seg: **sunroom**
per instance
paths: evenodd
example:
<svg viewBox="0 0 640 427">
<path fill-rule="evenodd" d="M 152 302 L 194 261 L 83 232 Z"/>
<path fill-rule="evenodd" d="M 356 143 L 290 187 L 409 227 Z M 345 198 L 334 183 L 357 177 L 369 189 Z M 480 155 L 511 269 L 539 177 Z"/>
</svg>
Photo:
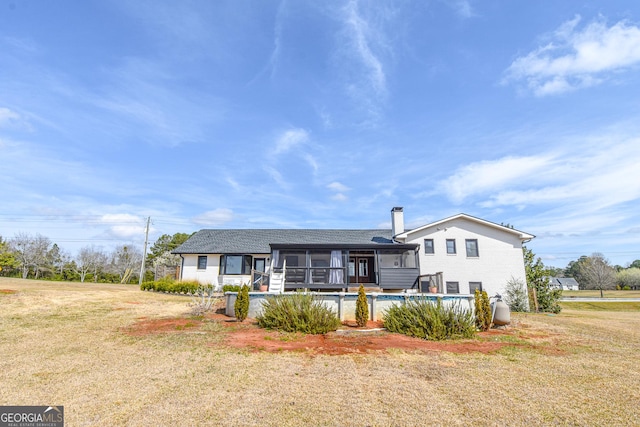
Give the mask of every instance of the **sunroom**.
<svg viewBox="0 0 640 427">
<path fill-rule="evenodd" d="M 341 290 L 346 291 L 361 284 L 367 288 L 378 288 L 382 290 L 398 290 L 415 289 L 418 284 L 419 270 L 417 244 L 377 243 L 368 245 L 304 244 L 271 244 L 271 285 L 279 285 L 273 280 L 283 280 L 283 290 L 287 291 L 300 289 L 311 290 Z"/>
</svg>

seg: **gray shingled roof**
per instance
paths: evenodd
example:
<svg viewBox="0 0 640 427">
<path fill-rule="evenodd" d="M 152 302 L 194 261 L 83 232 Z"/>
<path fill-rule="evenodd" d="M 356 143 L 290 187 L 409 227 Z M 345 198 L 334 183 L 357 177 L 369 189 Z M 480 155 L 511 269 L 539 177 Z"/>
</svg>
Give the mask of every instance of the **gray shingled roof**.
<svg viewBox="0 0 640 427">
<path fill-rule="evenodd" d="M 391 230 L 380 229 L 370 230 L 341 230 L 299 229 L 205 229 L 199 231 L 192 236 L 183 244 L 175 249 L 172 253 L 181 254 L 206 254 L 245 253 L 266 254 L 271 253 L 270 244 L 307 244 L 311 245 L 318 244 L 355 245 L 388 244 L 393 243 L 391 236 Z"/>
</svg>

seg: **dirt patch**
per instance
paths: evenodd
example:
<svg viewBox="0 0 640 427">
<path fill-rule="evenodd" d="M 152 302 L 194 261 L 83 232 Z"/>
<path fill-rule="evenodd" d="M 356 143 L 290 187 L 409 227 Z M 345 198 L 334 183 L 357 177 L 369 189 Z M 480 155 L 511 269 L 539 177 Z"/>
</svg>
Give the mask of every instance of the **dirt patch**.
<svg viewBox="0 0 640 427">
<path fill-rule="evenodd" d="M 0 294 L 14 294 L 18 291 L 15 290 L 7 289 L 0 289 Z"/>
<path fill-rule="evenodd" d="M 164 318 L 162 319 L 142 319 L 130 326 L 124 329 L 124 332 L 131 336 L 142 336 L 151 334 L 166 333 L 173 333 L 182 332 L 188 330 L 197 330 L 203 322 L 197 319 L 177 318 Z"/>
<path fill-rule="evenodd" d="M 245 349 L 254 352 L 266 352 L 275 353 L 287 351 L 306 353 L 312 355 L 320 354 L 331 355 L 358 354 L 387 351 L 391 349 L 424 352 L 444 351 L 454 353 L 470 353 L 475 352 L 488 354 L 507 346 L 522 345 L 517 343 L 494 340 L 498 336 L 510 335 L 511 330 L 493 330 L 478 334 L 478 339 L 472 340 L 440 341 L 430 341 L 389 332 L 383 329 L 382 322 L 369 321 L 366 328 L 357 328 L 356 322 L 345 322 L 340 330 L 323 335 L 307 335 L 265 330 L 257 326 L 256 320 L 248 319 L 241 323 L 221 313 L 210 313 L 204 320 L 189 318 L 169 318 L 155 319 L 139 318 L 137 322 L 124 330 L 130 336 L 142 336 L 151 334 L 188 332 L 198 330 L 204 322 L 215 322 L 223 326 L 224 339 L 220 342 L 208 345 Z"/>
<path fill-rule="evenodd" d="M 440 342 L 428 341 L 399 334 L 382 331 L 374 333 L 352 334 L 342 334 L 338 332 L 334 332 L 324 335 L 302 335 L 284 334 L 255 327 L 235 331 L 226 337 L 225 345 L 235 348 L 245 348 L 254 351 L 279 352 L 286 351 L 307 352 L 313 354 L 324 354 L 333 355 L 366 353 L 382 351 L 393 349 L 428 352 L 433 351 L 444 351 L 456 353 L 469 353 L 473 352 L 490 353 L 511 344 L 507 343 L 476 341 L 471 340 Z"/>
</svg>

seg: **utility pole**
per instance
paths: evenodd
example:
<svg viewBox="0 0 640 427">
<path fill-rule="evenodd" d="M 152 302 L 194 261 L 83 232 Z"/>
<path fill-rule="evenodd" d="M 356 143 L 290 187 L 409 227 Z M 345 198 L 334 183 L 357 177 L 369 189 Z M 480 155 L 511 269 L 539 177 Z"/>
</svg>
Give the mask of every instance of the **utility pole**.
<svg viewBox="0 0 640 427">
<path fill-rule="evenodd" d="M 143 257 L 141 263 L 139 279 L 139 285 L 141 285 L 143 280 L 144 273 L 144 269 L 146 258 L 147 248 L 148 242 L 148 238 L 150 222 L 150 217 L 148 217 L 147 220 L 145 235 L 145 240 L 143 252 Z"/>
</svg>

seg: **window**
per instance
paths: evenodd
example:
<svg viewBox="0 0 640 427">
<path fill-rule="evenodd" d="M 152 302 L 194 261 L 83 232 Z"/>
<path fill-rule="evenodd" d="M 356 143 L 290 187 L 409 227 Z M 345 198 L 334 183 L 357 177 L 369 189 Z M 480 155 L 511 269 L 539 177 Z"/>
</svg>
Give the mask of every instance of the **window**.
<svg viewBox="0 0 640 427">
<path fill-rule="evenodd" d="M 221 255 L 220 270 L 222 275 L 248 275 L 251 273 L 252 261 L 252 257 L 248 255 Z"/>
<path fill-rule="evenodd" d="M 434 254 L 434 243 L 433 239 L 424 239 L 424 253 L 427 254 Z"/>
<path fill-rule="evenodd" d="M 447 239 L 446 242 L 447 254 L 456 254 L 456 244 L 455 239 Z"/>
<path fill-rule="evenodd" d="M 467 257 L 479 257 L 478 247 L 478 243 L 477 239 L 466 239 L 466 251 Z"/>
<path fill-rule="evenodd" d="M 476 289 L 477 289 L 480 291 L 482 291 L 482 283 L 480 282 L 469 282 L 469 292 L 470 294 L 474 294 Z"/>
<path fill-rule="evenodd" d="M 207 267 L 207 256 L 198 256 L 198 260 L 197 269 L 200 270 L 205 270 Z"/>
<path fill-rule="evenodd" d="M 458 294 L 459 292 L 459 282 L 446 282 L 446 286 L 447 294 Z"/>
</svg>

